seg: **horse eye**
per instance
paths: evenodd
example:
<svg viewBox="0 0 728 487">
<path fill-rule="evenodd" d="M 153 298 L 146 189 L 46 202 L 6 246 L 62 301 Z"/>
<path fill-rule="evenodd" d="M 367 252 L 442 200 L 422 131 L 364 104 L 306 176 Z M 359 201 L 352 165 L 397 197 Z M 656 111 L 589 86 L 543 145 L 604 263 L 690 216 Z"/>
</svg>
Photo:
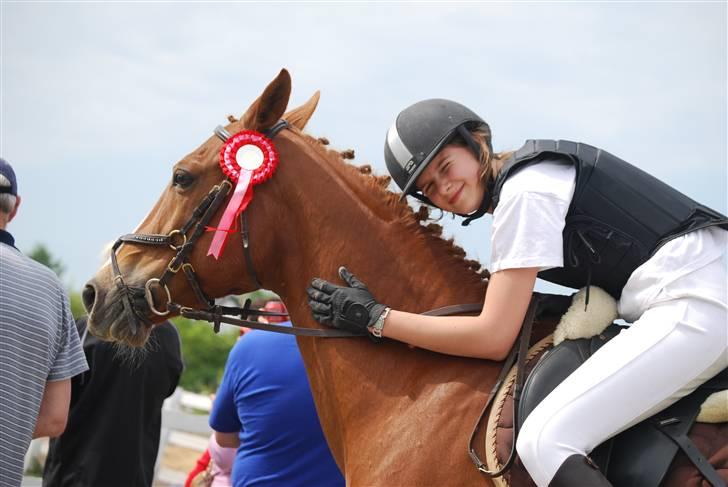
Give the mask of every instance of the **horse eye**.
<svg viewBox="0 0 728 487">
<path fill-rule="evenodd" d="M 173 185 L 178 186 L 183 189 L 191 185 L 195 178 L 188 172 L 183 170 L 177 170 L 173 176 Z"/>
</svg>

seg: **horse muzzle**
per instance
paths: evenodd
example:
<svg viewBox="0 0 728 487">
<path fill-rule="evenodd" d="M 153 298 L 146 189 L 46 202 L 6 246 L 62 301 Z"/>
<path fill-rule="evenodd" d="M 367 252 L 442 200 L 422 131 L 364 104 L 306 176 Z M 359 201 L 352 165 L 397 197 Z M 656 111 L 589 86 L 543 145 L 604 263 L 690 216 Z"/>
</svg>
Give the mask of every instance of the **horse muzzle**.
<svg viewBox="0 0 728 487">
<path fill-rule="evenodd" d="M 111 283 L 103 284 L 103 280 L 97 276 L 87 283 L 82 293 L 83 303 L 89 315 L 88 324 L 90 332 L 101 339 L 109 341 L 120 342 L 135 347 L 143 346 L 153 325 L 152 319 L 154 315 L 147 301 L 145 288 Z"/>
</svg>

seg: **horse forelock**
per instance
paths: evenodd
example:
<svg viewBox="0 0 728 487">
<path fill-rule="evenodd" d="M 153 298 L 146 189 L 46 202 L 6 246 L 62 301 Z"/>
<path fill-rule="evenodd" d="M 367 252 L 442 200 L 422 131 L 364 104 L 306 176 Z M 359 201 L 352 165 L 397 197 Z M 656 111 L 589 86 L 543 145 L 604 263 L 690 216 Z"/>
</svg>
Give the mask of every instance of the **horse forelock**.
<svg viewBox="0 0 728 487">
<path fill-rule="evenodd" d="M 453 238 L 446 239 L 442 235 L 443 227 L 430 218 L 429 208 L 423 204 L 416 212 L 405 200 L 400 200 L 400 194 L 388 190 L 390 180 L 389 176 L 379 176 L 374 173 L 370 165 L 356 165 L 346 162 L 341 152 L 327 148 L 328 142 L 327 138 L 317 138 L 296 130 L 307 144 L 322 156 L 323 161 L 353 187 L 364 185 L 364 196 L 360 201 L 372 210 L 373 214 L 388 214 L 387 220 L 397 224 L 391 226 L 391 231 L 401 231 L 423 242 L 431 248 L 437 249 L 445 258 L 449 258 L 456 267 L 457 271 L 469 274 L 479 279 L 488 279 L 489 273 L 478 261 L 467 259 L 465 250 L 456 244 Z M 348 156 L 351 151 L 344 151 L 343 155 Z"/>
</svg>

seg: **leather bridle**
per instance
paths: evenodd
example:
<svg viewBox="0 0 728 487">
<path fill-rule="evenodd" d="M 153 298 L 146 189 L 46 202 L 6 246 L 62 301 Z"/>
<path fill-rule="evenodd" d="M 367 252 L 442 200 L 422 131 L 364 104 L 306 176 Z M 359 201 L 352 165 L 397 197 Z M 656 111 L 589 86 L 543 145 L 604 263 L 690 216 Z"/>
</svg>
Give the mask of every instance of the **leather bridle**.
<svg viewBox="0 0 728 487">
<path fill-rule="evenodd" d="M 198 205 L 182 228 L 172 230 L 167 234 L 152 234 L 132 233 L 121 236 L 111 248 L 111 258 L 113 279 L 121 296 L 122 305 L 130 326 L 132 334 L 136 333 L 139 321 L 151 327 L 151 322 L 144 312 L 140 312 L 138 303 L 144 303 L 151 312 L 159 316 L 166 316 L 172 311 L 192 310 L 174 303 L 168 285 L 169 281 L 181 270 L 203 308 L 194 311 L 221 312 L 237 314 L 244 318 L 251 315 L 272 316 L 288 316 L 284 314 L 251 310 L 248 303 L 242 308 L 216 306 L 214 299 L 208 297 L 201 287 L 193 266 L 188 260 L 193 247 L 208 228 L 208 225 L 234 186 L 227 178 L 213 187 Z M 131 287 L 125 282 L 118 263 L 117 252 L 123 243 L 167 247 L 176 252 L 159 278 L 150 278 L 142 288 Z M 239 215 L 243 250 L 249 276 L 258 289 L 262 288 L 254 268 L 250 250 L 250 241 L 246 213 L 242 211 Z M 165 310 L 159 310 L 154 301 L 154 289 L 162 289 L 167 300 Z M 285 120 L 280 120 L 264 134 L 271 139 L 289 125 Z M 223 127 L 219 126 L 215 130 L 215 134 L 224 141 L 231 136 Z"/>
<path fill-rule="evenodd" d="M 189 255 L 197 241 L 204 232 L 207 225 L 224 200 L 232 187 L 230 181 L 224 180 L 218 185 L 214 186 L 195 209 L 192 215 L 180 229 L 173 230 L 167 234 L 147 234 L 135 233 L 123 235 L 116 241 L 111 250 L 111 258 L 113 278 L 118 290 L 122 295 L 121 301 L 132 328 L 132 333 L 136 333 L 135 327 L 138 321 L 152 325 L 145 313 L 139 311 L 137 304 L 143 297 L 149 310 L 160 317 L 170 313 L 169 306 L 172 300 L 168 285 L 172 277 L 182 270 L 199 301 L 207 308 L 214 306 L 214 300 L 210 299 L 201 289 L 193 266 L 188 260 Z M 143 289 L 131 287 L 125 282 L 118 263 L 117 252 L 123 243 L 168 247 L 176 252 L 159 278 L 151 278 L 145 284 Z M 167 300 L 167 310 L 160 310 L 154 302 L 154 287 L 164 290 Z M 187 236 L 191 230 L 191 236 Z"/>
</svg>

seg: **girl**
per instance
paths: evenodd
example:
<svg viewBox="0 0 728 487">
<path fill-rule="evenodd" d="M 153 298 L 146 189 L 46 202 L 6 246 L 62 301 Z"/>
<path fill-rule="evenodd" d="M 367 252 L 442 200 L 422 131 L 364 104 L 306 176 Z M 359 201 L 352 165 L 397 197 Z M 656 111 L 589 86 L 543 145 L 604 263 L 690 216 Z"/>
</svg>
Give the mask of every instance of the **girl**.
<svg viewBox="0 0 728 487">
<path fill-rule="evenodd" d="M 387 134 L 384 157 L 391 176 L 406 195 L 467 218 L 464 225 L 488 212 L 493 214 L 491 274 L 482 314 L 476 317 L 430 317 L 393 310 L 377 302 L 362 283 L 343 267 L 339 273 L 348 286 L 341 287 L 317 278 L 307 292 L 315 319 L 332 327 L 369 330 L 374 336 L 383 336 L 441 353 L 496 360 L 504 360 L 519 333 L 537 276 L 568 287 L 601 286 L 617 299 L 621 317 L 634 324 L 605 345 L 560 385 L 529 415 L 520 432 L 516 451 L 538 486 L 611 485 L 587 457 L 591 450 L 609 438 L 675 402 L 728 365 L 728 328 L 725 256 L 728 245 L 728 219 L 611 154 L 587 145 L 564 141 L 529 141 L 515 153 L 493 154 L 489 126 L 471 110 L 450 100 L 435 99 L 418 102 L 401 112 Z M 620 407 L 610 406 L 616 398 Z"/>
</svg>

